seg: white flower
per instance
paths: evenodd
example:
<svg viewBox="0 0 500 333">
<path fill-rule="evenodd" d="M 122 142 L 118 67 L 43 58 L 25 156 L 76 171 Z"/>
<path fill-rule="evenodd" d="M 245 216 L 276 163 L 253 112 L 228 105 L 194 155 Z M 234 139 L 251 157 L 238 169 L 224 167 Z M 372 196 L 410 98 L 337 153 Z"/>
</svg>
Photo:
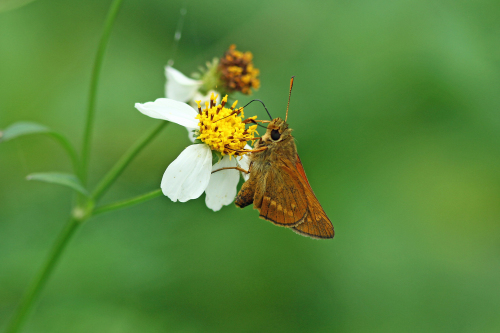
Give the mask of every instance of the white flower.
<svg viewBox="0 0 500 333">
<path fill-rule="evenodd" d="M 192 101 L 195 96 L 202 85 L 202 81 L 192 79 L 186 76 L 179 71 L 170 66 L 166 66 L 165 70 L 165 74 L 167 79 L 165 89 L 165 94 L 167 98 L 182 102 L 188 102 Z"/>
<path fill-rule="evenodd" d="M 167 98 L 182 102 L 189 103 L 192 107 L 196 107 L 195 101 L 201 101 L 201 105 L 205 105 L 205 102 L 210 101 L 210 96 L 214 95 L 219 96 L 218 91 L 211 90 L 205 95 L 201 94 L 199 91 L 202 85 L 202 81 L 192 79 L 186 76 L 179 71 L 170 66 L 165 66 L 165 72 L 166 78 L 165 95 Z M 185 127 L 188 131 L 188 136 L 191 142 L 194 142 L 194 128 Z M 220 103 L 220 98 L 217 98 L 216 104 Z"/>
<path fill-rule="evenodd" d="M 185 202 L 199 197 L 204 191 L 206 195 L 206 203 L 209 208 L 215 211 L 220 210 L 223 205 L 228 205 L 234 200 L 240 172 L 234 169 L 220 171 L 213 174 L 210 172 L 225 167 L 236 167 L 238 163 L 243 169 L 248 170 L 249 162 L 249 155 L 235 156 L 230 157 L 227 152 L 220 161 L 212 166 L 212 147 L 205 143 L 189 145 L 168 167 L 163 176 L 161 183 L 162 192 L 173 201 Z M 165 98 L 160 98 L 155 101 L 142 104 L 136 102 L 135 107 L 142 113 L 150 117 L 174 122 L 185 127 L 192 132 L 199 129 L 198 112 L 188 104 Z M 222 127 L 224 122 L 217 123 Z M 233 111 L 228 109 L 223 110 Z"/>
</svg>

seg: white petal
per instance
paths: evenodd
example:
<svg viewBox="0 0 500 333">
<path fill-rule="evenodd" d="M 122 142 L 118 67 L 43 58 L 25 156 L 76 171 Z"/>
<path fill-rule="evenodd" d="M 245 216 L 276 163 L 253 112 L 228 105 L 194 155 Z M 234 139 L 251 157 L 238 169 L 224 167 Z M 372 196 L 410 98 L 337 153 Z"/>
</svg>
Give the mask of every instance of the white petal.
<svg viewBox="0 0 500 333">
<path fill-rule="evenodd" d="M 153 102 L 149 102 L 142 104 L 136 102 L 135 107 L 142 113 L 153 118 L 166 120 L 187 127 L 194 128 L 198 127 L 199 120 L 195 119 L 197 112 L 192 107 L 185 103 L 165 98 L 159 98 Z"/>
<path fill-rule="evenodd" d="M 240 160 L 240 157 L 237 158 L 237 161 L 240 167 L 243 169 L 248 171 L 250 166 L 250 156 L 249 154 L 245 154 Z M 249 180 L 250 174 L 244 173 L 242 172 L 241 174 L 245 181 Z M 245 149 L 251 150 L 253 148 L 247 144 L 244 148 Z"/>
<path fill-rule="evenodd" d="M 183 74 L 177 70 L 169 66 L 166 66 L 165 71 L 166 76 L 167 80 L 165 89 L 166 97 L 179 101 L 183 102 L 187 102 L 193 99 L 195 94 L 202 85 L 202 81 L 194 80 L 187 77 Z"/>
<path fill-rule="evenodd" d="M 186 127 L 186 129 L 188 132 L 188 137 L 191 142 L 194 143 L 195 139 L 195 131 L 200 128 L 192 128 Z"/>
<path fill-rule="evenodd" d="M 234 201 L 236 194 L 236 189 L 239 179 L 239 171 L 235 170 L 224 170 L 211 174 L 210 181 L 205 191 L 206 195 L 206 203 L 207 207 L 215 211 L 217 211 L 221 209 L 223 205 L 229 205 Z M 236 160 L 233 156 L 231 161 L 227 155 L 223 157 L 221 161 L 212 166 L 212 171 L 226 167 L 234 167 L 237 165 Z"/>
<path fill-rule="evenodd" d="M 211 173 L 212 159 L 211 149 L 206 144 L 195 144 L 189 146 L 169 165 L 162 178 L 161 187 L 164 195 L 168 196 L 174 202 L 178 200 L 182 202 L 197 198 L 201 195 L 206 188 L 209 182 Z"/>
</svg>

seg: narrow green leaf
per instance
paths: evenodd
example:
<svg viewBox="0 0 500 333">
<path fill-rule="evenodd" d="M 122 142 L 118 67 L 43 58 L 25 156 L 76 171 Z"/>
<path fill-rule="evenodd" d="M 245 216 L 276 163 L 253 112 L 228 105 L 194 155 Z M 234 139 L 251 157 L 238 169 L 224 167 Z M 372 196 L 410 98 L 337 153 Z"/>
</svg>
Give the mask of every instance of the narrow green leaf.
<svg viewBox="0 0 500 333">
<path fill-rule="evenodd" d="M 43 133 L 47 133 L 51 132 L 49 128 L 45 126 L 36 123 L 30 122 L 19 122 L 13 124 L 4 130 L 0 132 L 0 141 L 8 141 L 15 138 L 26 135 Z"/>
<path fill-rule="evenodd" d="M 54 173 L 35 173 L 27 176 L 26 179 L 29 180 L 36 180 L 66 186 L 71 188 L 85 195 L 89 195 L 87 191 L 82 185 L 78 178 L 74 174 Z"/>
<path fill-rule="evenodd" d="M 0 143 L 4 141 L 8 141 L 16 138 L 22 136 L 36 134 L 43 134 L 53 138 L 65 149 L 72 161 L 75 172 L 78 173 L 78 168 L 79 162 L 78 156 L 75 150 L 71 144 L 62 134 L 58 133 L 43 125 L 37 123 L 31 122 L 18 122 L 11 125 L 3 131 L 0 131 Z"/>
</svg>

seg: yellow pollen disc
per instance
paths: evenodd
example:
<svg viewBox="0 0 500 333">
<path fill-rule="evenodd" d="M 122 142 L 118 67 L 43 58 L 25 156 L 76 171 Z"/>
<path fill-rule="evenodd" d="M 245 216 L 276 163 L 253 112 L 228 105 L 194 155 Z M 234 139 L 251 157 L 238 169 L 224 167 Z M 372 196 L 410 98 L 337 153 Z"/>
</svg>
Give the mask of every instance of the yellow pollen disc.
<svg viewBox="0 0 500 333">
<path fill-rule="evenodd" d="M 202 112 L 195 117 L 199 120 L 199 136 L 196 138 L 209 145 L 212 150 L 219 151 L 222 155 L 237 156 L 243 156 L 248 152 L 243 149 L 248 141 L 253 141 L 256 132 L 257 125 L 250 126 L 246 128 L 243 122 L 244 116 L 243 108 L 235 108 L 237 101 L 232 106 L 234 110 L 224 107 L 227 101 L 227 94 L 222 100 L 221 104 L 215 105 L 217 96 L 212 95 L 210 103 L 208 102 L 205 103 L 205 108 L 201 110 L 200 104 L 197 105 Z"/>
<path fill-rule="evenodd" d="M 245 94 L 251 94 L 251 88 L 256 89 L 260 86 L 259 71 L 258 69 L 254 67 L 252 60 L 253 56 L 251 52 L 243 52 L 236 50 L 236 47 L 233 43 L 220 60 L 218 70 L 222 76 L 220 78 L 228 92 L 239 91 Z"/>
</svg>

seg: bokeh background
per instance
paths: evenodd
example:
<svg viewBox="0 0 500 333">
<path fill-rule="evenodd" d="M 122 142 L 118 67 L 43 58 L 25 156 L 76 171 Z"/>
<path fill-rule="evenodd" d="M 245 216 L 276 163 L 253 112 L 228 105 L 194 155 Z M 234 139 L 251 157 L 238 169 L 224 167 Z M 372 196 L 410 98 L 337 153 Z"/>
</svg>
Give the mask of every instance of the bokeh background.
<svg viewBox="0 0 500 333">
<path fill-rule="evenodd" d="M 134 141 L 156 124 L 156 120 L 143 116 L 133 107 L 134 103 L 151 101 L 164 95 L 164 65 L 174 56 L 175 67 L 188 74 L 209 59 L 220 56 L 231 43 L 254 53 L 254 63 L 261 71 L 262 88 L 252 96 L 263 100 L 274 117 L 285 115 L 290 76 L 296 76 L 289 118 L 309 181 L 336 228 L 336 237 L 328 241 L 311 240 L 258 218 L 257 210 L 226 207 L 216 214 L 205 207 L 204 197 L 185 203 L 173 203 L 166 197 L 91 219 L 73 239 L 24 328 L 27 332 L 500 332 L 500 2 L 494 0 L 474 1 L 379 1 L 192 1 L 126 0 L 118 16 L 104 62 L 98 98 L 90 182 L 94 185 Z M 66 135 L 80 148 L 92 61 L 110 1 L 94 0 L 77 1 L 40 0 L 0 14 L 0 129 L 20 120 L 38 121 Z M 70 189 L 24 180 L 28 173 L 51 171 L 71 172 L 69 160 L 51 138 L 31 136 L 0 144 L 0 328 L 4 326 L 66 220 L 71 204 Z M 184 128 L 171 124 L 130 166 L 103 200 L 105 204 L 157 189 L 166 166 L 189 144 Z M 187 8 L 182 39 L 175 53 L 173 37 L 182 6 Z M 265 118 L 265 111 L 255 103 L 246 113 Z M 251 97 L 239 96 L 244 104 Z"/>
</svg>

